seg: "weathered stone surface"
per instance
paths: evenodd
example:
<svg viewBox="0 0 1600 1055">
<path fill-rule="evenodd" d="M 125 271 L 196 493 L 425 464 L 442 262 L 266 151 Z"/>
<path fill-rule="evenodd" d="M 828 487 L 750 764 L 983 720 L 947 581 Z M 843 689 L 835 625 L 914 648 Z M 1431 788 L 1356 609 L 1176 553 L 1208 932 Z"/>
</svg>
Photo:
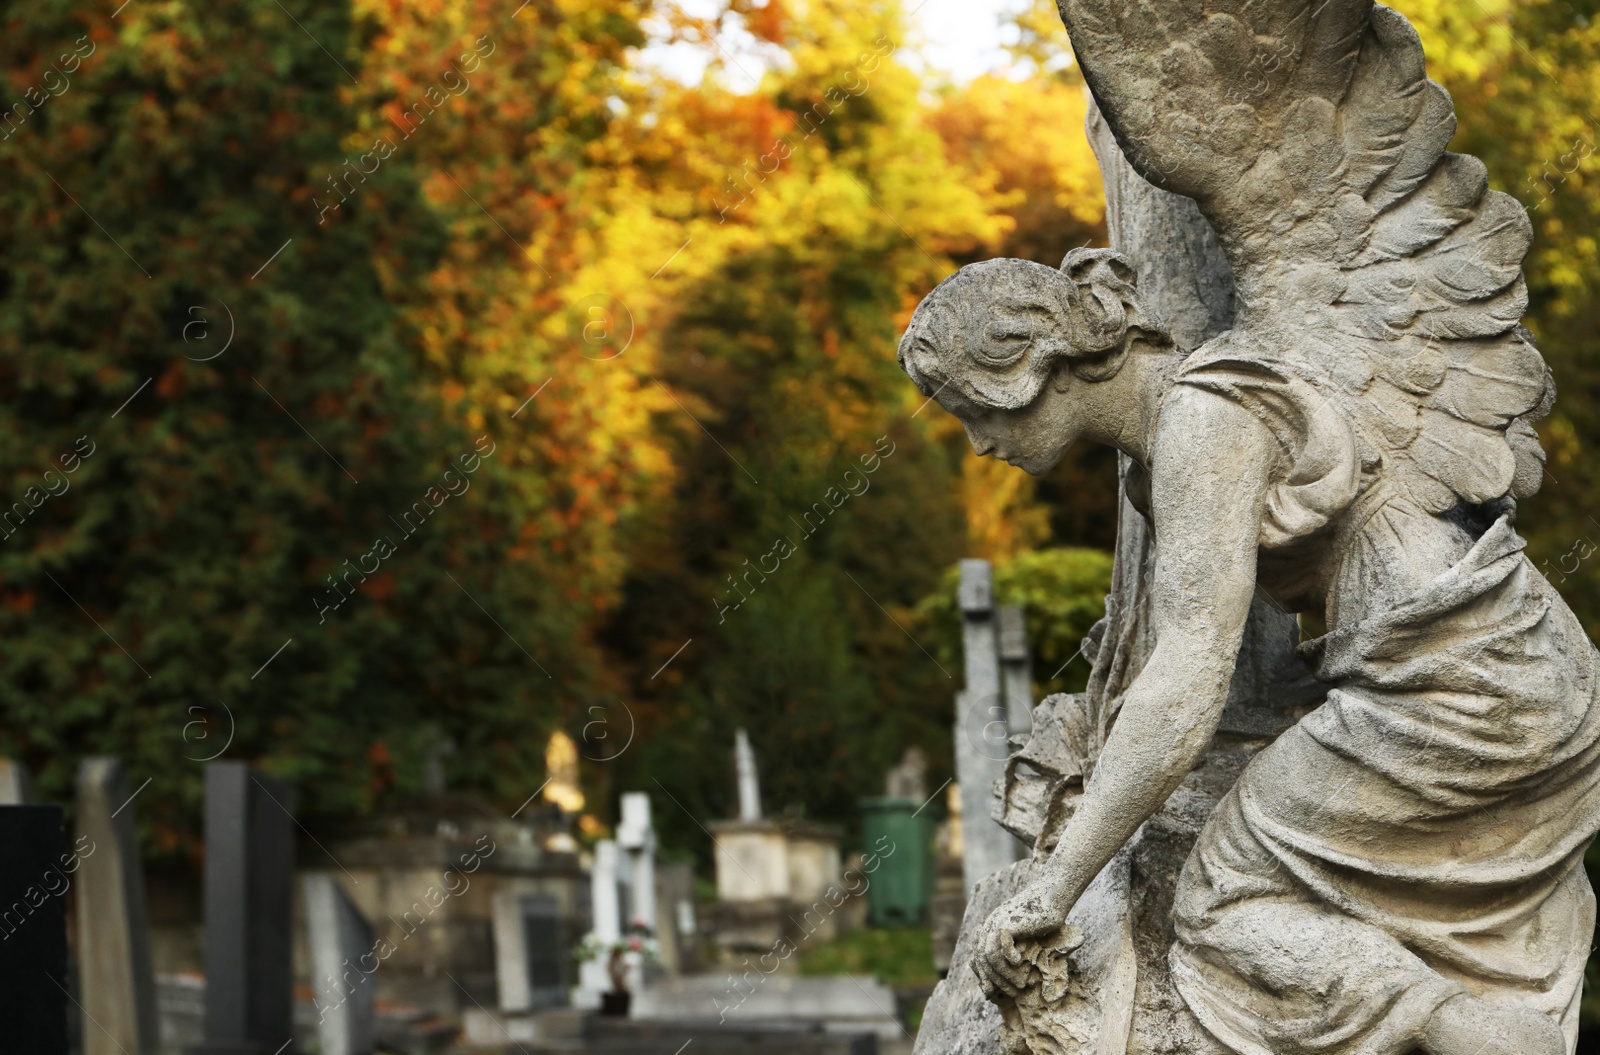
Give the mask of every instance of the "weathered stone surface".
<svg viewBox="0 0 1600 1055">
<path fill-rule="evenodd" d="M 997 609 L 993 596 L 992 569 L 986 560 L 969 559 L 961 561 L 958 594 L 962 619 L 964 688 L 956 696 L 956 714 L 953 731 L 956 779 L 962 804 L 962 860 L 964 885 L 969 894 L 979 881 L 1017 860 L 1024 851 L 1015 838 L 990 819 L 993 788 L 1003 771 L 1013 725 L 1003 679 Z"/>
<path fill-rule="evenodd" d="M 1123 498 L 1108 617 L 1097 626 L 1084 650 L 1092 665 L 1087 696 L 1099 703 L 1052 696 L 1035 709 L 1028 744 L 1007 763 L 998 821 L 1030 845 L 1043 834 L 1043 850 L 1052 850 L 1072 797 L 1062 791 L 1080 788 L 1101 734 L 1091 713 L 1102 711 L 1129 686 L 1150 652 L 1147 580 L 1153 571 L 1154 549 L 1147 521 Z M 1129 167 L 1091 100 L 1088 130 L 1101 164 L 1107 197 L 1107 220 L 1113 246 L 1137 254 L 1139 288 L 1180 341 L 1195 346 L 1232 323 L 1235 302 L 1232 278 L 1215 236 L 1192 200 L 1154 188 Z M 1077 924 L 1097 935 L 1128 934 L 1137 955 L 1137 1020 L 1153 1050 L 1178 1050 L 1197 1033 L 1197 1025 L 1172 993 L 1165 966 L 1172 928 L 1167 913 L 1178 870 L 1212 796 L 1186 799 L 1183 815 L 1175 814 L 1176 798 L 1151 821 L 1140 840 L 1148 859 L 1128 877 L 1127 896 L 1142 908 L 1132 912 L 1114 905 L 1097 913 L 1079 910 Z M 998 905 L 1021 890 L 1030 865 L 1023 863 L 979 887 L 981 896 L 969 904 L 948 975 L 925 1010 L 917 1046 L 918 1055 L 941 1055 L 946 1052 L 998 1055 L 1003 1048 L 999 1012 L 984 998 L 970 963 L 977 930 Z M 1264 597 L 1252 609 L 1251 624 L 1242 645 L 1222 725 L 1245 732 L 1281 728 L 1322 691 L 1294 657 L 1295 622 Z M 1191 782 L 1224 789 L 1239 769 L 1232 750 L 1221 745 L 1202 759 Z M 1157 840 L 1148 830 L 1159 824 L 1164 836 Z M 1131 463 L 1122 456 L 1124 477 Z"/>
<path fill-rule="evenodd" d="M 1401 16 L 1368 0 L 1235 0 L 1154 8 L 1113 0 L 1059 0 L 1077 57 L 1123 155 L 1146 181 L 1191 198 L 1216 241 L 1191 225 L 1156 269 L 1113 250 L 1074 250 L 1057 270 L 1027 261 L 988 261 L 962 268 L 917 307 L 899 352 L 911 380 L 962 421 L 975 450 L 1043 474 L 1080 438 L 1121 451 L 1125 505 L 1109 617 L 1089 642 L 1095 669 L 1087 693 L 1039 708 L 1028 765 L 1011 765 L 1000 814 L 1013 832 L 1038 833 L 1035 858 L 986 918 L 976 897 L 960 947 L 1000 1015 L 999 1048 L 1008 1052 L 1232 1051 L 1254 1055 L 1551 1055 L 1571 1049 L 1595 902 L 1580 860 L 1600 824 L 1600 657 L 1559 595 L 1532 568 L 1512 527 L 1516 501 L 1538 488 L 1542 458 L 1532 423 L 1549 411 L 1554 387 L 1521 317 L 1530 223 L 1513 198 L 1487 190 L 1482 164 L 1444 151 L 1455 125 L 1448 95 L 1427 80 L 1419 40 Z M 966 1042 L 962 986 L 953 974 L 935 1002 L 928 1052 Z M 1297 650 L 1316 678 L 1285 657 L 1291 611 L 1312 614 L 1329 632 Z M 1234 281 L 1172 276 L 1221 247 Z M 1168 322 L 1150 281 L 1191 293 Z M 1113 231 L 1131 215 L 1120 179 L 1110 193 Z"/>
</svg>

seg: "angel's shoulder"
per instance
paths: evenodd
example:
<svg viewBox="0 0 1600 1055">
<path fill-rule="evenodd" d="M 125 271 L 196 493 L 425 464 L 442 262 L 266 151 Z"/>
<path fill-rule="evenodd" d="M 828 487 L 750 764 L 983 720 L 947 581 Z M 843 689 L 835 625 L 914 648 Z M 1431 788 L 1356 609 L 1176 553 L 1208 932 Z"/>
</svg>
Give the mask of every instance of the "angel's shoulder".
<svg viewBox="0 0 1600 1055">
<path fill-rule="evenodd" d="M 1246 475 L 1267 479 L 1280 473 L 1287 451 L 1271 410 L 1255 398 L 1251 374 L 1245 369 L 1229 369 L 1225 364 L 1194 372 L 1186 364 L 1179 367 L 1162 398 L 1152 446 L 1152 470 L 1161 467 L 1157 474 L 1182 479 L 1188 491 L 1210 478 L 1236 482 Z"/>
<path fill-rule="evenodd" d="M 1259 433 L 1270 436 L 1273 449 L 1266 471 L 1264 511 L 1260 542 L 1271 549 L 1320 530 L 1352 503 L 1362 488 L 1361 462 L 1351 421 L 1341 404 L 1293 364 L 1236 337 L 1201 348 L 1176 372 L 1169 406 L 1192 408 L 1183 416 L 1220 423 L 1228 413 L 1232 421 L 1252 420 Z M 1209 435 L 1194 446 L 1225 444 L 1226 437 Z M 1240 450 L 1248 447 L 1241 434 L 1232 446 Z M 1223 454 L 1238 460 L 1239 454 Z"/>
</svg>

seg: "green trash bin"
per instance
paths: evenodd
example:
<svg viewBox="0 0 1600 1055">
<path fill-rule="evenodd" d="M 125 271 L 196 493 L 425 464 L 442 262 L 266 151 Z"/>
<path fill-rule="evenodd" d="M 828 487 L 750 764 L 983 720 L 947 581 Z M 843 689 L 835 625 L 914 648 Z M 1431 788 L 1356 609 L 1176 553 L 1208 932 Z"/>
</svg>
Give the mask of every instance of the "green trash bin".
<svg viewBox="0 0 1600 1055">
<path fill-rule="evenodd" d="M 895 797 L 872 797 L 859 800 L 863 815 L 865 866 L 870 867 L 875 854 L 878 866 L 868 877 L 868 923 L 879 927 L 911 926 L 926 922 L 928 906 L 933 886 L 933 819 L 917 800 Z"/>
</svg>

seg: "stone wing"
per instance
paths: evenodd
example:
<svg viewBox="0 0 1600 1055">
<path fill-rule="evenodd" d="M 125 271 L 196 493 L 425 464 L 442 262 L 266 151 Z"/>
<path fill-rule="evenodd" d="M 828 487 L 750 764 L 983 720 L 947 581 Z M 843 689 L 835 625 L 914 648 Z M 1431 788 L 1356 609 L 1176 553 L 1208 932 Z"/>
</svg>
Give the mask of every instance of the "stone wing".
<svg viewBox="0 0 1600 1055">
<path fill-rule="evenodd" d="M 1057 0 L 1085 77 L 1129 162 L 1149 182 L 1195 199 L 1216 231 L 1235 272 L 1242 309 L 1234 349 L 1248 342 L 1319 384 L 1352 418 L 1365 467 L 1391 478 L 1431 511 L 1536 491 L 1544 459 L 1530 423 L 1547 410 L 1554 393 L 1545 364 L 1520 320 L 1528 299 L 1520 265 L 1531 241 L 1531 225 L 1517 200 L 1488 188 L 1484 166 L 1473 157 L 1445 152 L 1457 124 L 1449 95 L 1426 77 L 1421 41 L 1403 15 L 1364 0 Z"/>
</svg>

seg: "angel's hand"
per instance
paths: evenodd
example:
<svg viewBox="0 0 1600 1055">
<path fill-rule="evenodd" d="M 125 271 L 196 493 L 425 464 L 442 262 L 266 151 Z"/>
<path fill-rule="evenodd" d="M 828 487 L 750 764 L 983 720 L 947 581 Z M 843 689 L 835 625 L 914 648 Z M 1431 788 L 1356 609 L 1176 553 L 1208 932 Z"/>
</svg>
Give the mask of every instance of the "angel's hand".
<svg viewBox="0 0 1600 1055">
<path fill-rule="evenodd" d="M 1035 964 L 1025 950 L 1018 947 L 1019 941 L 1029 944 L 1046 941 L 1055 948 L 1051 951 L 1062 956 L 1083 941 L 1077 928 L 1066 925 L 1056 883 L 1046 880 L 1034 884 L 999 907 L 986 921 L 973 966 L 985 995 L 992 999 L 1001 994 L 1014 998 L 1026 987 Z"/>
</svg>

